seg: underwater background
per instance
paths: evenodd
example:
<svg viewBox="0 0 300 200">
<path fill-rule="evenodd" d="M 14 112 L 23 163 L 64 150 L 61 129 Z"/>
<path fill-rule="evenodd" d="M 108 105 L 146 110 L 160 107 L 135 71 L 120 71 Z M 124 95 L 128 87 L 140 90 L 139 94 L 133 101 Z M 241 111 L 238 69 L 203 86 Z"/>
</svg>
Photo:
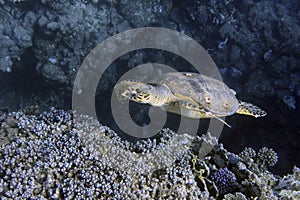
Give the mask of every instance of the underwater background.
<svg viewBox="0 0 300 200">
<path fill-rule="evenodd" d="M 0 109 L 1 117 L 0 142 L 1 146 L 0 159 L 0 197 L 5 198 L 67 198 L 99 198 L 132 199 L 136 198 L 165 199 L 187 198 L 220 199 L 224 198 L 231 199 L 257 197 L 261 199 L 297 199 L 300 195 L 299 173 L 300 159 L 300 123 L 299 119 L 300 87 L 300 2 L 296 0 L 279 0 L 267 1 L 245 0 L 238 1 L 230 0 L 219 1 L 213 0 L 194 1 L 168 0 L 139 1 L 135 0 L 79 0 L 59 1 L 0 0 Z M 159 145 L 150 140 L 129 143 L 113 121 L 110 109 L 110 100 L 113 88 L 121 76 L 129 70 L 140 64 L 154 62 L 168 65 L 178 71 L 196 71 L 184 58 L 165 51 L 150 49 L 137 50 L 124 55 L 114 61 L 101 78 L 98 85 L 96 96 L 96 106 L 99 122 L 105 126 L 97 130 L 94 120 L 83 116 L 81 123 L 72 124 L 72 89 L 76 74 L 83 60 L 94 47 L 106 39 L 118 33 L 138 27 L 164 27 L 186 34 L 201 44 L 208 52 L 218 67 L 224 82 L 236 91 L 238 99 L 252 103 L 267 111 L 267 116 L 259 119 L 238 115 L 227 117 L 226 121 L 232 128 L 225 127 L 214 150 L 206 160 L 188 156 L 159 166 L 165 170 L 146 175 L 152 169 L 145 166 L 129 166 L 114 170 L 114 166 L 106 165 L 98 150 L 82 142 L 80 136 L 87 134 L 95 135 L 95 129 L 106 140 L 123 147 L 128 151 L 145 152 L 152 151 Z M 174 150 L 181 136 L 175 134 L 178 123 L 178 116 L 170 114 L 164 130 L 155 140 L 162 142 L 171 141 L 169 148 Z M 189 155 L 197 155 L 198 146 L 194 142 L 204 143 L 211 139 L 201 136 L 206 131 L 209 120 L 200 119 L 199 136 L 194 138 L 192 151 L 184 147 L 177 152 L 178 156 Z M 132 104 L 132 115 L 137 124 L 148 123 L 147 111 L 150 107 Z M 107 147 L 111 153 L 118 150 Z M 203 174 L 200 169 L 210 169 Z M 111 158 L 108 163 L 116 162 Z M 133 171 L 139 175 L 131 175 Z"/>
</svg>

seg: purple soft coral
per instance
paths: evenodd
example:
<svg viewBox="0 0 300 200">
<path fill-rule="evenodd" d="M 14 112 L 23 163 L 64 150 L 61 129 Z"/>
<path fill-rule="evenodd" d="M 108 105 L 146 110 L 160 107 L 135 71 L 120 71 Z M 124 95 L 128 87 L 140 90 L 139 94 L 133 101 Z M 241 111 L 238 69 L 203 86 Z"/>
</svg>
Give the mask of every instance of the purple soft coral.
<svg viewBox="0 0 300 200">
<path fill-rule="evenodd" d="M 211 179 L 215 184 L 219 192 L 219 195 L 223 195 L 233 191 L 236 183 L 236 178 L 234 174 L 227 168 L 225 167 L 226 168 L 222 168 L 215 172 L 211 177 Z"/>
</svg>

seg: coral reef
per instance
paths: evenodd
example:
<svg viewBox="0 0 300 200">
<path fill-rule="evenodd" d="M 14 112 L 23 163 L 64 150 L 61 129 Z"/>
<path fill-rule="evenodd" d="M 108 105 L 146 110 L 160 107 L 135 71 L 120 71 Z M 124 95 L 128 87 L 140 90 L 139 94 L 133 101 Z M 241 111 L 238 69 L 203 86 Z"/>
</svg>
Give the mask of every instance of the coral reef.
<svg viewBox="0 0 300 200">
<path fill-rule="evenodd" d="M 18 62 L 23 52 L 28 48 L 32 46 L 32 40 L 34 32 L 34 24 L 37 18 L 37 17 L 33 11 L 24 10 L 17 13 L 11 12 L 12 8 L 4 9 L 2 7 L 0 17 L 0 41 L 1 49 L 0 54 L 1 52 L 0 63 L 0 71 L 7 72 L 12 72 L 14 62 Z M 20 16 L 25 15 L 22 17 Z"/>
<path fill-rule="evenodd" d="M 281 179 L 279 183 L 276 187 L 276 189 L 278 192 L 281 199 L 300 199 L 300 169 L 296 167 L 294 167 L 293 172 L 293 174 L 285 176 Z"/>
<path fill-rule="evenodd" d="M 214 182 L 218 190 L 220 195 L 223 195 L 232 192 L 234 189 L 236 181 L 236 178 L 234 174 L 227 168 L 222 168 L 218 170 L 209 178 Z"/>
<path fill-rule="evenodd" d="M 272 149 L 266 148 L 268 147 L 264 147 L 262 148 L 258 151 L 258 152 L 257 156 L 259 161 L 257 162 L 261 162 L 263 166 L 273 166 L 277 163 L 278 159 L 277 153 Z"/>
<path fill-rule="evenodd" d="M 254 149 L 250 147 L 246 147 L 239 155 L 239 157 L 246 161 L 247 162 L 252 161 L 253 163 L 253 159 L 256 157 L 256 153 Z"/>
<path fill-rule="evenodd" d="M 142 140 L 135 143 L 131 143 L 122 139 L 111 129 L 101 125 L 94 119 L 88 116 L 78 115 L 74 112 L 52 109 L 48 112 L 41 112 L 36 107 L 19 111 L 0 115 L 1 128 L 0 133 L 1 138 L 0 143 L 0 193 L 1 199 L 29 198 L 34 199 L 84 199 L 88 198 L 109 199 L 238 199 L 258 198 L 263 199 L 290 199 L 299 197 L 299 169 L 295 166 L 294 173 L 281 177 L 273 175 L 268 171 L 267 167 L 275 163 L 275 159 L 270 163 L 260 160 L 278 157 L 272 149 L 262 148 L 256 155 L 253 149 L 247 148 L 239 156 L 229 152 L 220 144 L 216 144 L 217 139 L 208 134 L 200 137 L 185 134 L 179 135 L 168 129 L 162 130 L 155 138 Z M 212 151 L 205 157 L 201 157 L 200 149 L 205 144 L 215 144 Z"/>
<path fill-rule="evenodd" d="M 244 161 L 249 162 L 254 162 L 258 163 L 262 166 L 267 167 L 273 166 L 277 163 L 278 159 L 277 153 L 272 149 L 270 148 L 264 147 L 260 149 L 259 150 L 257 154 L 256 153 L 254 149 L 250 147 L 246 147 L 239 155 Z"/>
</svg>

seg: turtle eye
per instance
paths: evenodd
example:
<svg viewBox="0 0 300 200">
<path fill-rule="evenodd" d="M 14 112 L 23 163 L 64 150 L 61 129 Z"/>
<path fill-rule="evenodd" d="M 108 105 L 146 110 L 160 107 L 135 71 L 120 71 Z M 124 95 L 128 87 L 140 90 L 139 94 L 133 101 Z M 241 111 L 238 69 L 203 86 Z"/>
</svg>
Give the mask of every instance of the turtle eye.
<svg viewBox="0 0 300 200">
<path fill-rule="evenodd" d="M 229 105 L 228 103 L 224 103 L 223 105 L 226 109 L 227 107 L 228 109 Z"/>
<path fill-rule="evenodd" d="M 141 93 L 141 90 L 140 89 L 136 89 L 137 94 L 138 93 Z"/>
<path fill-rule="evenodd" d="M 211 97 L 208 96 L 206 97 L 205 98 L 206 103 L 208 103 L 208 105 L 211 101 Z"/>
</svg>

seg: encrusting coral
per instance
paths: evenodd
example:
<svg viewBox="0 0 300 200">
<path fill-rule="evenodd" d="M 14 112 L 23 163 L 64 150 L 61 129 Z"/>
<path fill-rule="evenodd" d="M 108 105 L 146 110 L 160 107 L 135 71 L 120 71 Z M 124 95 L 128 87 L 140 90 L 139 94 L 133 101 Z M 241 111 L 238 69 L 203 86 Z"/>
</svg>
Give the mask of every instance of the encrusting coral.
<svg viewBox="0 0 300 200">
<path fill-rule="evenodd" d="M 221 144 L 217 144 L 217 139 L 209 134 L 201 136 L 191 136 L 187 134 L 179 134 L 167 129 L 162 130 L 155 138 L 132 143 L 122 139 L 113 131 L 109 128 L 101 125 L 93 118 L 70 111 L 56 110 L 40 113 L 33 109 L 4 114 L 0 116 L 1 125 L 0 130 L 0 193 L 1 199 L 29 198 L 34 199 L 84 199 L 88 198 L 107 199 L 244 199 L 252 198 L 267 199 L 288 199 L 299 197 L 299 169 L 295 167 L 294 174 L 281 178 L 270 173 L 267 168 L 275 163 L 276 153 L 272 150 L 263 148 L 256 154 L 254 150 L 246 150 L 238 156 L 227 151 Z M 205 144 L 215 145 L 212 150 L 205 158 L 201 157 L 201 147 Z M 270 162 L 262 160 L 272 158 Z M 252 159 L 247 159 L 247 154 Z"/>
</svg>

